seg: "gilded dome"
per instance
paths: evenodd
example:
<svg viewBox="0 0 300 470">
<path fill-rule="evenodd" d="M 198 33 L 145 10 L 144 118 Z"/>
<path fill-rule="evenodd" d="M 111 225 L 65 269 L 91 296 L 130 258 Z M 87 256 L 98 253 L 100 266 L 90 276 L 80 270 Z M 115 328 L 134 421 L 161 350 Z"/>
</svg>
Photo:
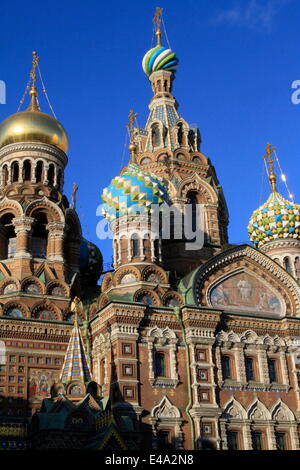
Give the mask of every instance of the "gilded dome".
<svg viewBox="0 0 300 470">
<path fill-rule="evenodd" d="M 40 111 L 36 101 L 36 93 L 32 92 L 32 101 L 30 107 L 25 111 L 14 114 L 5 119 L 0 125 L 0 148 L 10 144 L 21 142 L 36 142 L 49 144 L 54 146 L 67 153 L 68 149 L 68 139 L 67 134 L 63 126 L 53 117 Z"/>
<path fill-rule="evenodd" d="M 254 211 L 248 225 L 248 229 L 249 237 L 256 247 L 260 247 L 270 241 L 284 239 L 300 239 L 300 205 L 297 205 L 290 201 L 286 200 L 276 191 L 271 193 L 271 194 L 265 204 L 264 204 Z"/>
</svg>

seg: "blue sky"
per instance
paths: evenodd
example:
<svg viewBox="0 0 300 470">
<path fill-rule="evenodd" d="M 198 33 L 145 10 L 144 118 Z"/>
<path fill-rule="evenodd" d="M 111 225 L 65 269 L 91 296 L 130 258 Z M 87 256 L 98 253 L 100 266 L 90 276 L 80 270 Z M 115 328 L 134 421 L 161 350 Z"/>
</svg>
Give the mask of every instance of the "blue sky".
<svg viewBox="0 0 300 470">
<path fill-rule="evenodd" d="M 300 202 L 298 179 L 299 172 L 300 106 L 291 103 L 291 83 L 300 78 L 298 45 L 300 4 L 295 0 L 164 0 L 158 4 L 164 8 L 164 18 L 170 43 L 180 60 L 180 65 L 174 85 L 174 94 L 180 104 L 179 112 L 189 122 L 199 126 L 202 137 L 202 152 L 212 159 L 227 200 L 230 217 L 230 240 L 233 244 L 248 240 L 246 228 L 251 213 L 269 194 L 266 176 L 262 187 L 262 156 L 267 141 L 277 146 L 277 152 L 296 202 Z M 125 130 L 129 108 L 138 112 L 138 125 L 143 126 L 148 114 L 148 104 L 152 94 L 150 85 L 141 68 L 141 60 L 145 52 L 151 47 L 153 14 L 158 1 L 127 1 L 101 2 L 94 0 L 82 2 L 61 1 L 25 2 L 17 0 L 1 4 L 0 27 L 1 61 L 0 78 L 7 83 L 7 105 L 0 105 L 0 119 L 16 111 L 26 83 L 30 66 L 32 50 L 37 50 L 46 87 L 56 114 L 67 130 L 70 138 L 69 162 L 65 176 L 65 193 L 69 198 L 74 180 L 79 185 L 78 208 L 85 236 L 99 245 L 107 262 L 111 258 L 111 241 L 97 241 L 96 226 L 99 219 L 95 214 L 102 190 L 127 162 L 128 152 L 124 154 Z M 41 98 L 42 110 L 48 112 L 47 103 Z M 279 184 L 280 191 L 287 196 L 284 186 Z"/>
</svg>

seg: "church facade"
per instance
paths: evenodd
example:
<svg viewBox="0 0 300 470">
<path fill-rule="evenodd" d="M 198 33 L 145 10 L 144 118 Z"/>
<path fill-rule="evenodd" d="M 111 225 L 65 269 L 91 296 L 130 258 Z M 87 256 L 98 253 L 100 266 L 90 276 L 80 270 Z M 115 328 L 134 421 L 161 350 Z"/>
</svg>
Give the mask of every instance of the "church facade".
<svg viewBox="0 0 300 470">
<path fill-rule="evenodd" d="M 136 127 L 133 110 L 129 118 L 130 156 L 128 164 L 102 192 L 103 212 L 113 232 L 113 268 L 104 274 L 100 249 L 83 238 L 80 222 L 76 213 L 76 187 L 71 207 L 63 192 L 64 169 L 67 163 L 68 138 L 65 130 L 56 119 L 40 111 L 37 98 L 36 79 L 37 55 L 33 60 L 30 108 L 5 119 L 0 126 L 0 356 L 0 445 L 4 448 L 65 448 L 179 450 L 184 449 L 253 450 L 299 449 L 300 404 L 297 363 L 300 338 L 300 206 L 284 199 L 277 191 L 272 146 L 267 144 L 265 157 L 269 170 L 271 193 L 266 203 L 252 213 L 248 228 L 250 243 L 242 245 L 229 244 L 227 230 L 229 217 L 224 194 L 212 162 L 201 151 L 201 134 L 179 114 L 177 102 L 172 93 L 178 59 L 172 49 L 162 46 L 161 17 L 158 10 L 154 20 L 158 45 L 146 53 L 142 64 L 153 91 L 145 128 Z M 101 273 L 101 286 L 96 285 Z"/>
</svg>

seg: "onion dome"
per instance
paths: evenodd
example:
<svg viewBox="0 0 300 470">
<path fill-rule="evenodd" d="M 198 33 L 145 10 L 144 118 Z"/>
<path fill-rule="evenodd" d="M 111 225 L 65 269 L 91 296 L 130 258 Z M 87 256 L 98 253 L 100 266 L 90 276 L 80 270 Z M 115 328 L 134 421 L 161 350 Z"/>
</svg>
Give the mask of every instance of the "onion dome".
<svg viewBox="0 0 300 470">
<path fill-rule="evenodd" d="M 37 99 L 37 92 L 34 86 L 30 91 L 31 101 L 29 108 L 25 111 L 11 115 L 0 124 L 0 148 L 10 144 L 21 142 L 36 142 L 49 144 L 57 147 L 64 152 L 67 153 L 68 149 L 68 139 L 67 134 L 63 126 L 53 117 L 40 111 Z"/>
<path fill-rule="evenodd" d="M 177 68 L 179 61 L 175 54 L 172 50 L 158 44 L 157 46 L 149 50 L 145 55 L 143 59 L 142 64 L 143 69 L 147 76 L 149 76 L 154 72 L 160 70 L 165 70 L 175 72 Z"/>
<path fill-rule="evenodd" d="M 142 213 L 150 212 L 152 204 L 161 204 L 168 201 L 168 197 L 166 189 L 161 180 L 157 177 L 144 173 L 136 163 L 130 163 L 123 175 L 115 177 L 107 188 L 105 188 L 101 197 L 104 203 L 102 210 L 104 216 L 110 221 L 125 215 L 133 214 L 137 212 Z"/>
<path fill-rule="evenodd" d="M 257 248 L 270 241 L 278 239 L 300 239 L 300 206 L 286 200 L 277 192 L 272 192 L 265 204 L 261 206 L 253 213 L 248 226 L 248 232 L 251 240 Z"/>
<path fill-rule="evenodd" d="M 89 279 L 91 281 L 97 282 L 103 270 L 103 258 L 101 252 L 97 246 L 91 242 L 83 238 L 80 244 L 80 255 L 79 259 L 80 265 L 80 272 L 81 276 L 85 279 Z"/>
</svg>

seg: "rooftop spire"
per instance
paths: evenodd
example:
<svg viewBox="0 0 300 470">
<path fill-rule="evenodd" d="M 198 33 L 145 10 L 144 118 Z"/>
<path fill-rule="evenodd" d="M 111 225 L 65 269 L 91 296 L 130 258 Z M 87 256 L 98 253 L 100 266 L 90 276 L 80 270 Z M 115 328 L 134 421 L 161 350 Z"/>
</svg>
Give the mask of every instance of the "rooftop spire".
<svg viewBox="0 0 300 470">
<path fill-rule="evenodd" d="M 130 163 L 136 163 L 136 149 L 137 151 L 136 145 L 134 141 L 133 130 L 134 132 L 134 123 L 136 119 L 138 114 L 133 112 L 135 111 L 134 110 L 130 110 L 128 117 L 129 120 L 127 125 L 125 126 L 128 128 L 130 136 L 130 142 L 129 149 L 131 157 L 130 159 Z"/>
<path fill-rule="evenodd" d="M 39 59 L 37 54 L 34 50 L 32 53 L 33 58 L 32 59 L 32 68 L 30 74 L 31 85 L 30 92 L 31 100 L 30 104 L 28 108 L 28 111 L 39 111 L 40 109 L 37 98 L 38 94 L 36 87 L 36 67 L 37 69 Z"/>
<path fill-rule="evenodd" d="M 82 338 L 78 324 L 78 315 L 79 305 L 81 302 L 79 298 L 75 297 L 71 305 L 71 309 L 74 313 L 74 326 L 72 331 L 60 377 L 60 381 L 64 383 L 68 383 L 74 381 L 79 381 L 85 383 L 91 381 L 91 376 L 87 361 L 86 354 Z"/>
<path fill-rule="evenodd" d="M 272 147 L 271 143 L 267 143 L 266 146 L 266 152 L 263 158 L 267 163 L 269 167 L 269 179 L 271 187 L 273 193 L 277 192 L 276 183 L 277 179 L 275 174 L 274 171 L 274 160 L 271 158 L 273 153 L 276 148 L 277 147 Z"/>
<path fill-rule="evenodd" d="M 163 9 L 159 7 L 157 7 L 155 13 L 153 20 L 152 20 L 155 26 L 155 32 L 157 40 L 157 45 L 160 46 L 161 46 L 161 36 L 162 38 L 161 27 L 162 15 Z"/>
</svg>

